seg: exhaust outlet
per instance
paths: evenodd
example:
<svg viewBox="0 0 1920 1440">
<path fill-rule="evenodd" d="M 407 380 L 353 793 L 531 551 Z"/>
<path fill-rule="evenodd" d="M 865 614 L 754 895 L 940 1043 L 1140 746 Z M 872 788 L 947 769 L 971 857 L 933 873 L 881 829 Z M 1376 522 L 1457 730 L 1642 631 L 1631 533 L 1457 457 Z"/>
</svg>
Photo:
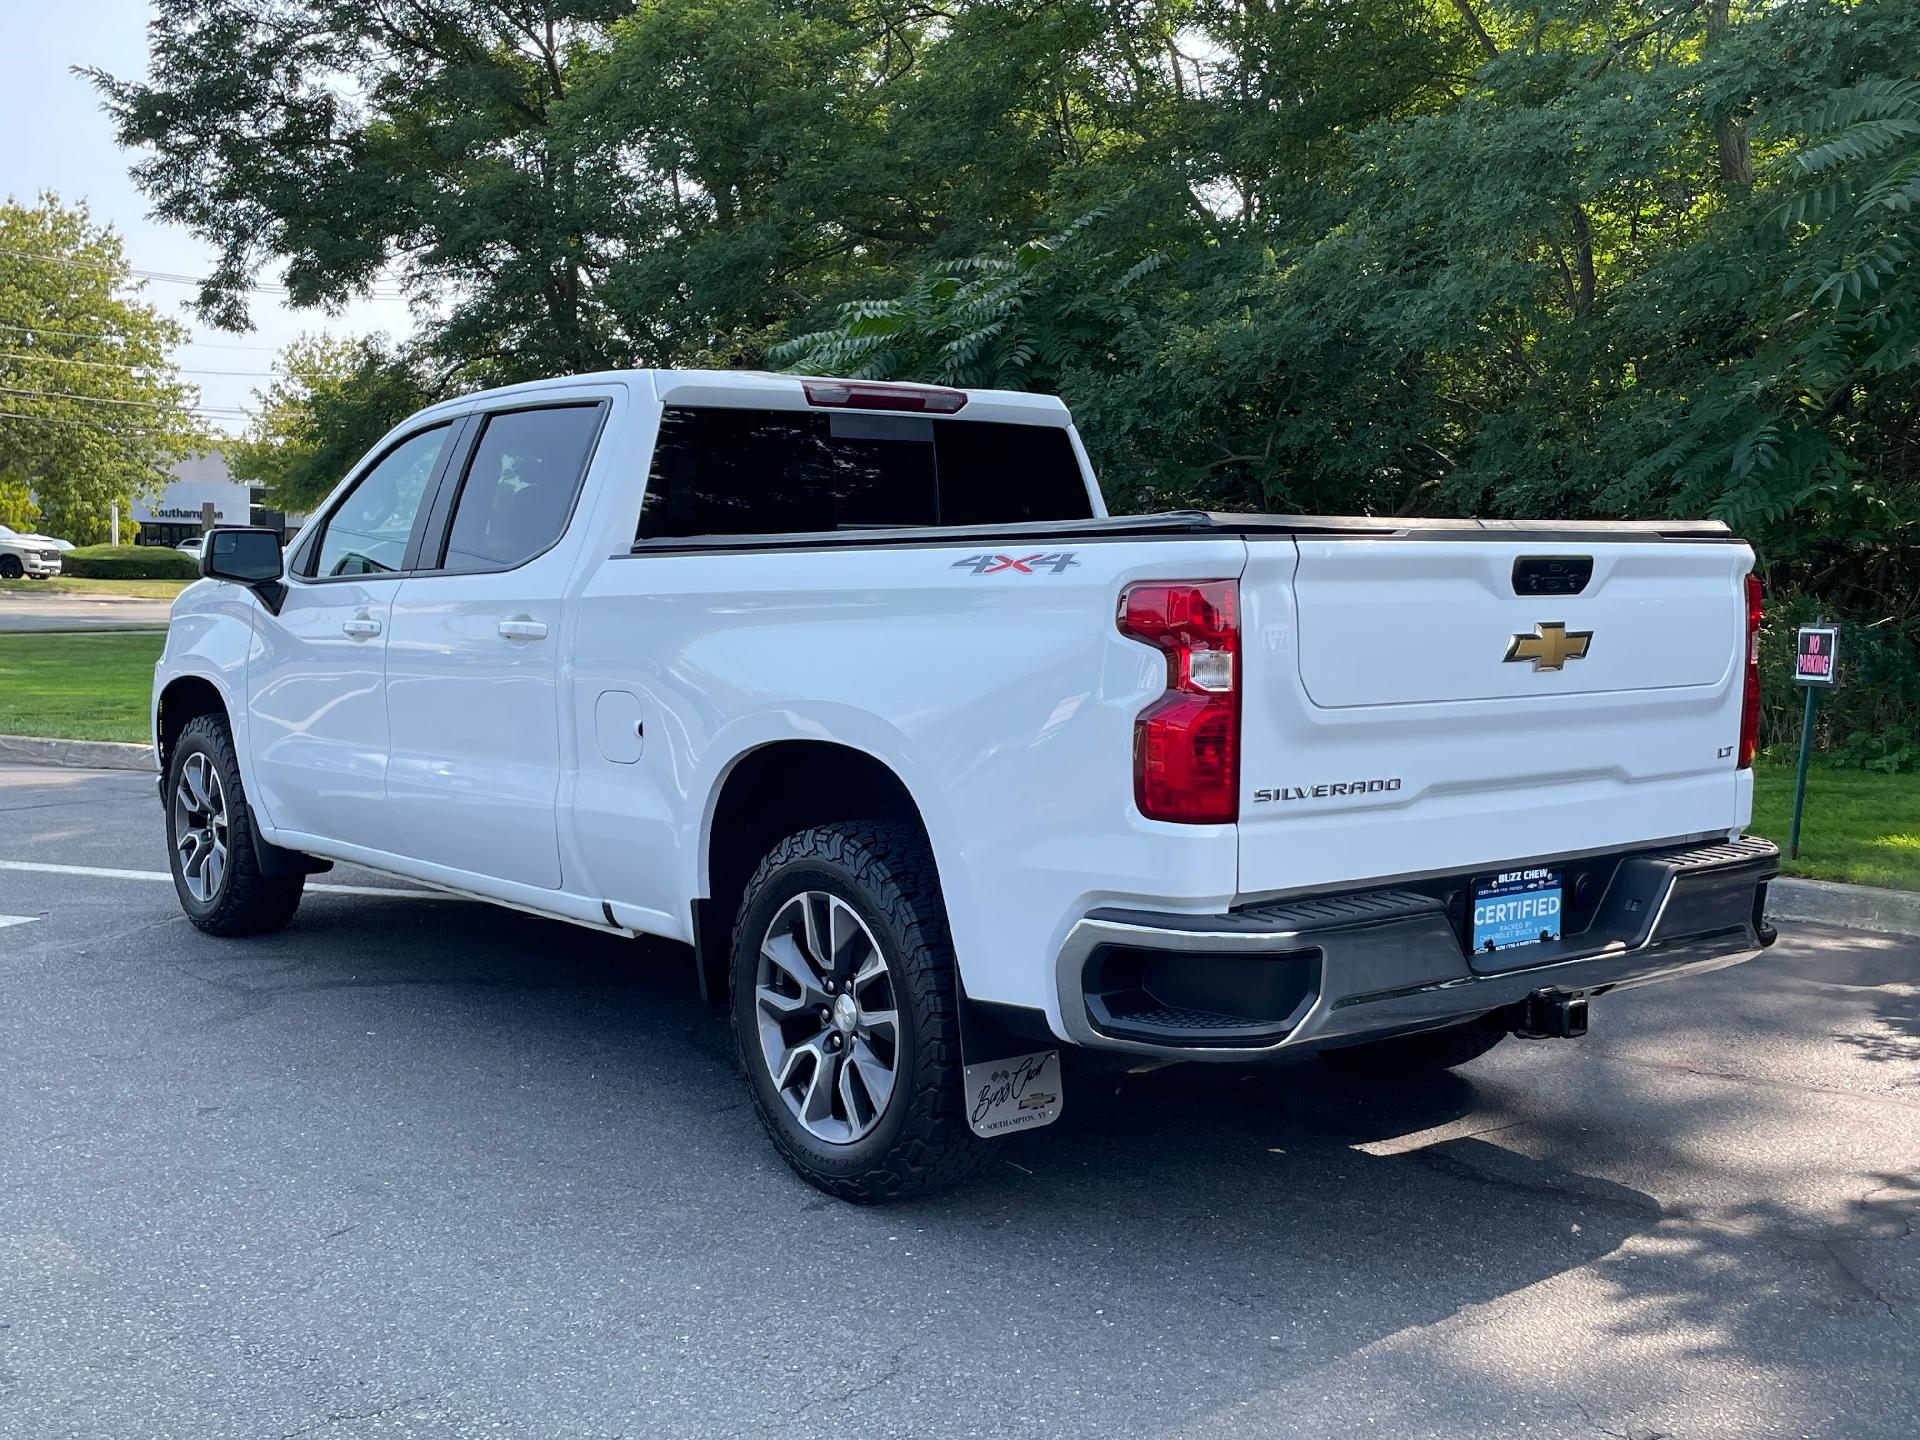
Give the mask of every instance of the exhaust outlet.
<svg viewBox="0 0 1920 1440">
<path fill-rule="evenodd" d="M 1588 999 L 1583 995 L 1573 995 L 1549 991 L 1539 991 L 1530 995 L 1515 1008 L 1512 1020 L 1512 1033 L 1522 1039 L 1577 1038 L 1584 1036 L 1588 1029 Z"/>
</svg>

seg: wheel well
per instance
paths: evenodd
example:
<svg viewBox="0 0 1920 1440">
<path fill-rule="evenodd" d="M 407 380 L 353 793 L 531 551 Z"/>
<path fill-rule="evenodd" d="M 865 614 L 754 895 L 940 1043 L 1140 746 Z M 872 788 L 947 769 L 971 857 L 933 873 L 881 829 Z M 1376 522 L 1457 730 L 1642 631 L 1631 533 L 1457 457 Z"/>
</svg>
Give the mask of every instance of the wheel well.
<svg viewBox="0 0 1920 1440">
<path fill-rule="evenodd" d="M 865 752 L 829 741 L 780 741 L 758 748 L 737 761 L 723 782 L 710 825 L 706 868 L 708 899 L 696 901 L 693 920 L 702 994 L 715 1003 L 725 1000 L 732 927 L 744 888 L 756 865 L 778 841 L 801 830 L 833 821 L 883 819 L 910 823 L 925 837 L 925 822 L 905 785 L 885 763 Z"/>
<path fill-rule="evenodd" d="M 161 694 L 158 711 L 158 767 L 164 775 L 168 765 L 173 745 L 187 725 L 194 719 L 207 714 L 226 715 L 223 699 L 215 686 L 204 678 L 184 676 L 169 683 Z"/>
</svg>

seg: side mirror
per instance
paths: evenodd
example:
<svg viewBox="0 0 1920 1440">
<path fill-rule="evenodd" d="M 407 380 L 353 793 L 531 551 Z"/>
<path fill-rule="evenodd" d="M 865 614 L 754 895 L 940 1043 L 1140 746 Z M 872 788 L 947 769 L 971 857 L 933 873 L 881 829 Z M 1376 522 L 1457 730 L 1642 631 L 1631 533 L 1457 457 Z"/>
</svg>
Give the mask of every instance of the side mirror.
<svg viewBox="0 0 1920 1440">
<path fill-rule="evenodd" d="M 200 568 L 202 576 L 235 582 L 251 588 L 271 612 L 278 613 L 286 592 L 283 582 L 284 557 L 278 532 L 256 527 L 225 527 L 208 530 L 201 549 Z"/>
</svg>

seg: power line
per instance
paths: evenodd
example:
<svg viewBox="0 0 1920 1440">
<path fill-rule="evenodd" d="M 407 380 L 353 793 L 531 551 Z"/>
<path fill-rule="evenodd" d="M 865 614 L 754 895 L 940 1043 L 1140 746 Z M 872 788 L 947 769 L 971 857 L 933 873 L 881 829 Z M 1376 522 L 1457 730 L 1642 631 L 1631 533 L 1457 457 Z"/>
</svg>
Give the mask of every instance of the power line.
<svg viewBox="0 0 1920 1440">
<path fill-rule="evenodd" d="M 80 339 L 124 341 L 127 337 L 107 332 L 77 332 L 54 328 L 0 323 L 0 331 L 6 331 Z M 189 346 L 266 353 L 275 353 L 279 347 L 203 341 L 195 338 L 181 342 L 183 347 Z"/>
<path fill-rule="evenodd" d="M 97 421 L 73 417 L 41 415 L 0 409 L 0 418 L 17 419 L 49 424 L 82 426 L 110 436 L 117 436 L 129 433 L 162 434 L 167 432 L 153 429 L 143 430 L 136 428 L 129 430 L 105 428 Z"/>
<path fill-rule="evenodd" d="M 209 414 L 226 413 L 236 416 L 244 416 L 249 413 L 241 407 L 178 406 L 160 402 L 152 402 L 85 395 L 74 392 L 34 390 L 0 385 L 0 394 L 9 394 L 41 399 L 61 399 L 78 401 L 91 404 L 102 404 L 160 410 L 186 409 Z"/>
<path fill-rule="evenodd" d="M 19 360 L 37 363 L 54 363 L 130 372 L 136 372 L 156 368 L 119 362 L 90 361 L 60 356 L 5 352 L 0 352 L 0 360 Z M 258 372 L 188 367 L 174 367 L 180 374 L 276 379 L 274 372 Z"/>
<path fill-rule="evenodd" d="M 111 275 L 122 273 L 116 267 L 94 264 L 49 253 L 0 248 L 0 255 L 61 265 L 76 269 Z M 209 282 L 206 278 L 134 267 L 125 267 L 126 273 L 154 281 L 187 285 L 203 286 Z M 237 287 L 248 292 L 287 297 L 292 291 L 285 285 L 254 283 Z M 394 286 L 385 291 L 374 288 L 367 292 L 371 299 L 404 299 L 404 293 Z"/>
</svg>

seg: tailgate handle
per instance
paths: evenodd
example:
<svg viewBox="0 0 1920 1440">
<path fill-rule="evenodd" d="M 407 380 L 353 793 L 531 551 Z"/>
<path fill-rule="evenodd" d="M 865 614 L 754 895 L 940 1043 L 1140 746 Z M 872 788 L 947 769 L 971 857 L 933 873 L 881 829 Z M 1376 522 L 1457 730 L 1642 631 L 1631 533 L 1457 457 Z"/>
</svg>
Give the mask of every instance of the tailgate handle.
<svg viewBox="0 0 1920 1440">
<path fill-rule="evenodd" d="M 1512 586 L 1515 594 L 1525 596 L 1555 596 L 1580 594 L 1590 581 L 1594 562 L 1591 556 L 1569 555 L 1534 555 L 1515 558 L 1512 572 Z"/>
</svg>

